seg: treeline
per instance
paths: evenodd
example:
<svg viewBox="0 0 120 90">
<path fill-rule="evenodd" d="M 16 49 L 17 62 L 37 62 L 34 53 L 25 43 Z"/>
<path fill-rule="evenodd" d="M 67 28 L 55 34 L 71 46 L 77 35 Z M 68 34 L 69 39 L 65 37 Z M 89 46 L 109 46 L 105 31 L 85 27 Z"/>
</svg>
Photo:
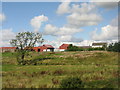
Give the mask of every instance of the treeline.
<svg viewBox="0 0 120 90">
<path fill-rule="evenodd" d="M 115 43 L 110 44 L 107 48 L 107 52 L 108 51 L 120 52 L 120 41 Z"/>
<path fill-rule="evenodd" d="M 120 52 L 120 42 L 118 42 L 110 44 L 107 48 L 107 46 L 103 46 L 102 48 L 83 48 L 75 46 L 74 47 L 71 43 L 69 46 L 67 50 L 65 51 L 93 51 L 97 50 L 102 51 L 109 51 Z"/>
<path fill-rule="evenodd" d="M 75 46 L 74 47 L 71 43 L 68 47 L 69 48 L 65 51 L 88 51 L 101 50 L 105 50 L 105 48 L 83 48 Z"/>
</svg>

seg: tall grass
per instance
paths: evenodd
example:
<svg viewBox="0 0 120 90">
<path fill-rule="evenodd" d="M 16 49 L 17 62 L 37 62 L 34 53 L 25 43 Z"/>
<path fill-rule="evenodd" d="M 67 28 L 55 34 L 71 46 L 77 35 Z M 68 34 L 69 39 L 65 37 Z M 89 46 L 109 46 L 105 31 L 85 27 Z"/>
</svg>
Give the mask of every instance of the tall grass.
<svg viewBox="0 0 120 90">
<path fill-rule="evenodd" d="M 118 53 L 113 52 L 95 51 L 90 51 L 92 52 L 86 51 L 84 51 L 80 52 L 59 52 L 51 54 L 52 53 L 29 53 L 32 55 L 31 59 L 40 58 L 50 58 L 36 62 L 39 64 L 35 65 L 27 65 L 23 66 L 19 65 L 16 64 L 16 60 L 13 53 L 11 58 L 11 53 L 4 53 L 2 63 L 3 61 L 2 70 L 2 76 L 3 81 L 2 84 L 3 88 L 58 88 L 60 87 L 60 83 L 61 81 L 69 76 L 70 77 L 74 76 L 81 77 L 81 80 L 84 82 L 85 86 L 83 87 L 88 88 L 118 88 L 118 79 L 119 75 L 118 70 Z"/>
</svg>

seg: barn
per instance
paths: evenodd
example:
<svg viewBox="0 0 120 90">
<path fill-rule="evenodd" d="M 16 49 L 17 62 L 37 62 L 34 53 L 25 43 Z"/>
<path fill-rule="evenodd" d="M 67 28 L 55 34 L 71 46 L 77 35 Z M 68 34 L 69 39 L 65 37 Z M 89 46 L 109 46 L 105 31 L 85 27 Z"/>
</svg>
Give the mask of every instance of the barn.
<svg viewBox="0 0 120 90">
<path fill-rule="evenodd" d="M 51 45 L 44 44 L 43 46 L 35 47 L 33 47 L 33 51 L 34 50 L 37 52 L 53 52 L 54 51 L 54 47 Z"/>
<path fill-rule="evenodd" d="M 63 44 L 59 47 L 60 51 L 64 51 L 68 49 L 68 46 L 71 44 Z"/>
<path fill-rule="evenodd" d="M 15 52 L 17 48 L 18 47 L 0 47 L 0 52 Z"/>
</svg>

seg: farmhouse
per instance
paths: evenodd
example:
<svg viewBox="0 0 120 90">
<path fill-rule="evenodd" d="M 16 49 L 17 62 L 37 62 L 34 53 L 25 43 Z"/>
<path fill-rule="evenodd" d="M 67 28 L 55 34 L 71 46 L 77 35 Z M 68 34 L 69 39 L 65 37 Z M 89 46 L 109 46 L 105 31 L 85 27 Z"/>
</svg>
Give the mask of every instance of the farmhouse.
<svg viewBox="0 0 120 90">
<path fill-rule="evenodd" d="M 64 51 L 68 49 L 68 46 L 71 44 L 62 44 L 59 48 L 60 51 Z"/>
<path fill-rule="evenodd" d="M 33 51 L 34 50 L 37 52 L 49 52 L 49 51 L 53 52 L 54 51 L 54 47 L 50 45 L 45 44 L 45 45 L 37 47 L 33 47 Z"/>
<path fill-rule="evenodd" d="M 103 48 L 101 47 L 107 46 L 107 43 L 92 43 L 92 48 Z"/>
<path fill-rule="evenodd" d="M 18 47 L 0 47 L 0 52 L 15 52 L 17 48 Z"/>
</svg>

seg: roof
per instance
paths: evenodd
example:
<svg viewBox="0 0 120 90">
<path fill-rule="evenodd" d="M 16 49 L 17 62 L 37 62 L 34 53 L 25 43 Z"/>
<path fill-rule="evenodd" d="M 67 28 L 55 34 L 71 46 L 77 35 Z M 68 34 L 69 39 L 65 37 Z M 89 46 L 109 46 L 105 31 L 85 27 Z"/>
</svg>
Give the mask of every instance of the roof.
<svg viewBox="0 0 120 90">
<path fill-rule="evenodd" d="M 33 49 L 46 49 L 48 48 L 44 46 L 41 46 L 37 47 L 33 47 Z"/>
<path fill-rule="evenodd" d="M 67 49 L 70 44 L 63 44 L 58 48 L 61 49 Z"/>
<path fill-rule="evenodd" d="M 55 48 L 51 45 L 45 44 L 42 46 L 49 48 Z"/>
<path fill-rule="evenodd" d="M 16 49 L 18 47 L 0 47 L 0 49 Z"/>
<path fill-rule="evenodd" d="M 92 47 L 94 44 L 94 46 L 99 45 L 106 45 L 108 43 L 92 43 Z"/>
<path fill-rule="evenodd" d="M 32 48 L 35 49 L 44 49 L 51 48 L 55 48 L 51 45 L 44 44 L 46 45 L 35 47 Z"/>
</svg>

